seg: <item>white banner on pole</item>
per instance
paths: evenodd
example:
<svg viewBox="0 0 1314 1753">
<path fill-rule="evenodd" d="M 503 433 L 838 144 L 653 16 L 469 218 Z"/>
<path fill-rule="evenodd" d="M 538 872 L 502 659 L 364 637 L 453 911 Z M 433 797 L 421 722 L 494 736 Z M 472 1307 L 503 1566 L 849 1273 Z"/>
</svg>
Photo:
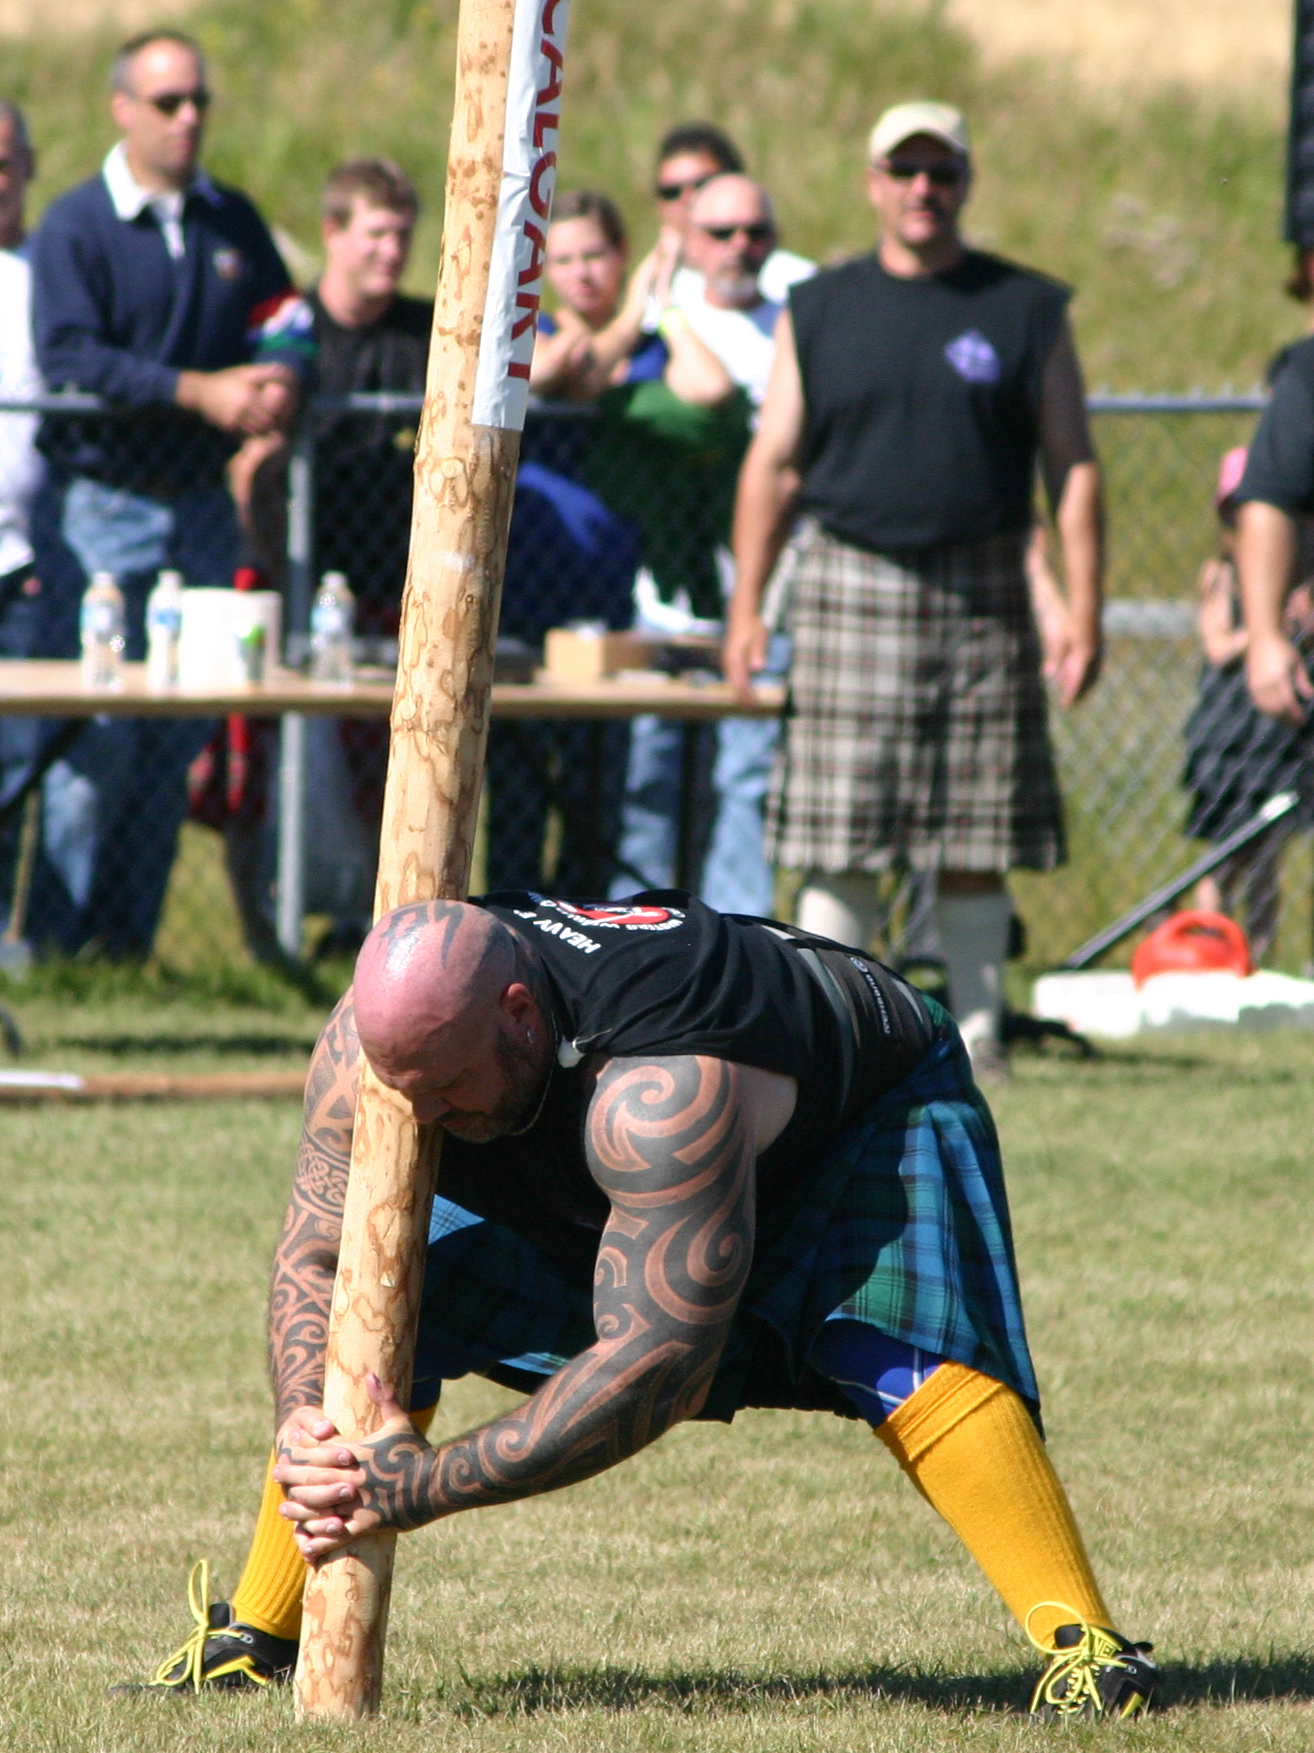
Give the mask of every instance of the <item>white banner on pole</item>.
<svg viewBox="0 0 1314 1753">
<path fill-rule="evenodd" d="M 540 303 L 547 228 L 555 183 L 563 67 L 569 0 L 516 0 L 511 55 L 501 189 L 475 385 L 472 424 L 523 430 L 529 390 L 529 375 Z"/>
</svg>

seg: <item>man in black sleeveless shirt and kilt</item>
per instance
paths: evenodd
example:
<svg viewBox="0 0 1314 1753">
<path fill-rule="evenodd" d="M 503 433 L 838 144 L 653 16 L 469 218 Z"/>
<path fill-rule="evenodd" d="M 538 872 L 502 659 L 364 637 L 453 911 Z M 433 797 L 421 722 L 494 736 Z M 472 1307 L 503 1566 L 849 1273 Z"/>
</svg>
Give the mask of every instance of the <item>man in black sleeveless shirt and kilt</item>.
<svg viewBox="0 0 1314 1753">
<path fill-rule="evenodd" d="M 718 913 L 681 891 L 650 891 L 613 903 L 504 891 L 473 902 L 405 905 L 377 922 L 312 1058 L 296 1175 L 274 1268 L 268 1326 L 277 1433 L 252 1547 L 232 1601 L 211 1604 L 204 1560 L 189 1589 L 196 1630 L 159 1668 L 152 1686 L 168 1694 L 267 1685 L 286 1677 L 296 1656 L 306 1564 L 377 1527 L 407 1529 L 571 1486 L 631 1458 L 686 1419 L 732 1420 L 745 1407 L 788 1407 L 862 1419 L 965 1544 L 1047 1663 L 1031 1705 L 1041 1717 L 1134 1717 L 1155 1705 L 1160 1681 L 1147 1649 L 1118 1634 L 1040 1434 L 1038 1393 L 1024 1329 L 998 1141 L 951 1017 L 882 964 L 791 925 Z M 368 1440 L 344 1442 L 322 1409 L 324 1352 L 352 1142 L 358 1067 L 363 1060 L 443 1137 L 411 1382 L 366 1381 L 382 1421 Z M 426 1438 L 444 1383 L 472 1372 L 519 1390 L 527 1398 L 476 1430 Z"/>
<path fill-rule="evenodd" d="M 870 135 L 869 195 L 883 226 L 877 250 L 791 289 L 759 431 L 743 467 L 736 518 L 737 584 L 726 647 L 726 674 L 744 691 L 765 650 L 764 592 L 775 568 L 767 611 L 794 636 L 790 718 L 769 812 L 768 841 L 779 864 L 803 873 L 798 919 L 806 928 L 865 949 L 879 921 L 876 874 L 894 867 L 933 874 L 952 1007 L 978 1072 L 1001 1073 L 1001 987 L 1012 910 L 1002 877 L 1009 868 L 1053 869 L 1065 857 L 1061 807 L 1048 735 L 1040 643 L 1030 607 L 1025 566 L 1038 457 L 1060 536 L 1068 594 L 1068 638 L 1053 667 L 1063 705 L 1076 703 L 1099 673 L 1102 554 L 1099 475 L 1086 420 L 1081 372 L 1066 315 L 1067 287 L 963 244 L 958 221 L 972 182 L 969 138 L 962 115 L 945 105 L 915 102 L 885 112 Z"/>
</svg>

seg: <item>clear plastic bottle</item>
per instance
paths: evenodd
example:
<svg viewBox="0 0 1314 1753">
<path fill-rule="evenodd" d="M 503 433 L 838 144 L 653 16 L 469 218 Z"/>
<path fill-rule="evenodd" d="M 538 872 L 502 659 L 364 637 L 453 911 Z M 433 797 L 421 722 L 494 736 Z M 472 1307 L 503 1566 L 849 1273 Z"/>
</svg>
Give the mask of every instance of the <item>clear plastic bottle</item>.
<svg viewBox="0 0 1314 1753">
<path fill-rule="evenodd" d="M 314 600 L 311 618 L 312 677 L 321 682 L 350 683 L 353 677 L 353 646 L 355 599 L 342 572 L 325 572 Z"/>
<path fill-rule="evenodd" d="M 82 600 L 80 622 L 82 679 L 87 689 L 112 690 L 121 686 L 124 640 L 124 600 L 113 573 L 95 572 Z"/>
<path fill-rule="evenodd" d="M 147 600 L 146 610 L 147 662 L 147 685 L 152 690 L 166 690 L 178 684 L 178 657 L 182 615 L 183 589 L 183 575 L 176 570 L 162 570 Z"/>
</svg>

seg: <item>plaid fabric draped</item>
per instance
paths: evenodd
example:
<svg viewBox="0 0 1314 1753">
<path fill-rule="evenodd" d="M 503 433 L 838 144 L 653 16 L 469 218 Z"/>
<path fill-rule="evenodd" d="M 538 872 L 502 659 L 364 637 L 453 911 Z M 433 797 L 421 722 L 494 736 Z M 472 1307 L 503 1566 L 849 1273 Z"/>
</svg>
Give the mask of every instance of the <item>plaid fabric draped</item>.
<svg viewBox="0 0 1314 1753">
<path fill-rule="evenodd" d="M 840 1315 L 866 1323 L 895 1338 L 967 1365 L 1012 1386 L 1034 1410 L 1039 1399 L 1025 1334 L 996 1132 L 952 1022 L 936 1006 L 937 1037 L 915 1071 L 837 1138 L 802 1186 L 761 1213 L 754 1267 L 703 1416 L 729 1420 L 743 1405 L 829 1406 L 807 1364 L 809 1348 L 826 1319 Z M 575 1280 L 527 1238 L 438 1197 L 433 1214 L 412 1404 L 425 1406 L 437 1398 L 441 1379 L 500 1368 L 531 1379 L 554 1371 L 594 1341 L 590 1284 L 582 1273 Z"/>
<path fill-rule="evenodd" d="M 877 555 L 838 541 L 814 522 L 804 527 L 786 555 L 792 572 L 786 621 L 794 642 L 788 721 L 768 808 L 769 854 L 785 867 L 825 872 L 882 870 L 903 862 L 919 869 L 1001 871 L 1015 867 L 1050 869 L 1064 859 L 1061 805 L 1049 741 L 1040 649 L 1027 592 L 1023 534 L 1000 535 L 973 543 Z"/>
</svg>

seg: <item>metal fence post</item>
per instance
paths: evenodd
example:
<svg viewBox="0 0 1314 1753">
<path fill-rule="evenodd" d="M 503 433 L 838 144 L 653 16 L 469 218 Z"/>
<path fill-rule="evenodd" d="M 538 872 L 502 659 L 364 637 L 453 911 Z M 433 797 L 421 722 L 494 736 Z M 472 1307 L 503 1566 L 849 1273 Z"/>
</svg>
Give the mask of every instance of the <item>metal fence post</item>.
<svg viewBox="0 0 1314 1753">
<path fill-rule="evenodd" d="M 281 717 L 276 927 L 279 946 L 288 957 L 300 958 L 305 891 L 305 810 L 306 722 L 303 714 L 289 713 Z M 309 422 L 303 420 L 296 433 L 289 463 L 287 537 L 288 583 L 287 587 L 285 653 L 290 666 L 308 658 L 310 613 L 313 592 L 314 438 Z"/>
<path fill-rule="evenodd" d="M 276 929 L 279 946 L 291 958 L 300 958 L 304 898 L 306 719 L 301 713 L 285 713 L 280 720 L 279 812 Z"/>
<path fill-rule="evenodd" d="M 289 461 L 287 535 L 287 587 L 285 629 L 285 656 L 289 665 L 296 666 L 308 657 L 311 607 L 314 591 L 315 440 L 309 420 L 302 420 L 295 435 Z"/>
</svg>

